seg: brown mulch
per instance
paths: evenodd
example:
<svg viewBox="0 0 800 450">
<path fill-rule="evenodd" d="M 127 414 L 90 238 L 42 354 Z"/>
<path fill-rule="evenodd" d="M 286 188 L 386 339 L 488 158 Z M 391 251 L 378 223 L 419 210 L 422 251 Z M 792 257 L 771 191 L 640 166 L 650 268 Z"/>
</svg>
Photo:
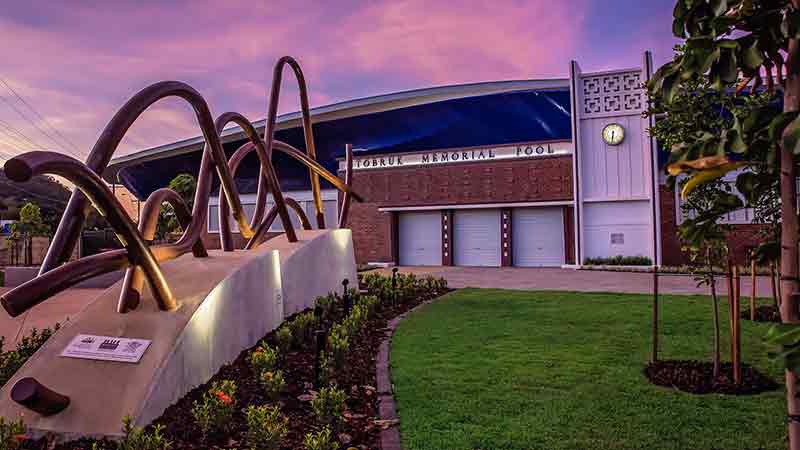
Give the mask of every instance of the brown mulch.
<svg viewBox="0 0 800 450">
<path fill-rule="evenodd" d="M 779 310 L 773 305 L 762 305 L 755 308 L 755 322 L 770 322 L 779 323 L 781 322 Z M 749 307 L 741 312 L 741 318 L 746 320 L 750 320 L 750 312 Z"/>
<path fill-rule="evenodd" d="M 243 410 L 248 405 L 270 404 L 265 397 L 248 360 L 252 348 L 242 352 L 234 362 L 225 366 L 206 384 L 192 390 L 175 404 L 169 407 L 154 423 L 164 425 L 164 434 L 172 443 L 171 450 L 193 450 L 245 448 L 246 423 Z M 380 449 L 380 426 L 372 422 L 378 419 L 378 396 L 376 390 L 375 359 L 389 320 L 409 310 L 429 298 L 419 298 L 399 305 L 378 307 L 375 315 L 356 339 L 352 339 L 345 372 L 335 374 L 333 381 L 349 395 L 344 419 L 334 432 L 344 439 L 340 448 Z M 288 387 L 280 398 L 281 411 L 289 418 L 289 432 L 282 445 L 281 450 L 304 450 L 303 441 L 304 434 L 322 429 L 313 413 L 310 401 L 304 401 L 297 398 L 317 389 L 314 385 L 314 353 L 311 345 L 306 348 L 288 352 L 278 365 L 278 369 L 282 370 Z M 193 402 L 200 399 L 212 382 L 225 379 L 233 380 L 237 383 L 236 400 L 239 407 L 234 415 L 230 428 L 227 432 L 211 434 L 205 443 L 200 441 L 200 433 L 191 414 Z M 84 439 L 57 446 L 56 450 L 90 450 L 93 441 Z M 271 332 L 264 338 L 271 346 L 276 347 L 275 332 Z M 115 448 L 109 444 L 105 448 Z"/>
<path fill-rule="evenodd" d="M 645 376 L 654 384 L 661 386 L 668 387 L 695 394 L 706 394 L 713 393 L 733 395 L 751 395 L 778 389 L 779 385 L 773 380 L 749 365 L 742 364 L 742 382 L 738 386 L 734 383 L 731 363 L 722 363 L 719 377 L 713 378 L 713 363 L 705 361 L 687 360 L 664 360 L 648 364 L 644 370 Z"/>
</svg>

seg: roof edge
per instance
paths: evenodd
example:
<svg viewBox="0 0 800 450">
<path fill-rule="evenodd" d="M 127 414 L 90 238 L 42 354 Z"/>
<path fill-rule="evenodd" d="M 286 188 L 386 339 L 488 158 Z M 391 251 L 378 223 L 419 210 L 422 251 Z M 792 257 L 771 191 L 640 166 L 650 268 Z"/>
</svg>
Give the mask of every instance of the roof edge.
<svg viewBox="0 0 800 450">
<path fill-rule="evenodd" d="M 312 122 L 316 123 L 374 113 L 454 99 L 527 90 L 556 90 L 569 88 L 569 81 L 566 77 L 546 79 L 513 80 L 482 82 L 423 88 L 359 98 L 330 104 L 310 109 Z M 190 138 L 146 149 L 112 159 L 102 178 L 109 182 L 117 183 L 117 173 L 124 167 L 139 163 L 201 150 L 205 142 L 201 134 Z M 278 116 L 276 130 L 301 126 L 301 113 L 296 111 Z M 223 143 L 240 140 L 245 137 L 242 129 L 237 126 L 222 130 L 221 139 Z M 263 119 L 253 122 L 255 129 L 263 133 L 266 121 Z"/>
</svg>

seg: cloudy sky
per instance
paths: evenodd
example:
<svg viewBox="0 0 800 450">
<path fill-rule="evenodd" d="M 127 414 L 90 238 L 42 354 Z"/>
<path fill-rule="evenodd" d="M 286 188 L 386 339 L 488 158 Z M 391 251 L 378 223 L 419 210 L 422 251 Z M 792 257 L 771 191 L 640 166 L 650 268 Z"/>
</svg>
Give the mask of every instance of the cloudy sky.
<svg viewBox="0 0 800 450">
<path fill-rule="evenodd" d="M 0 49 L 0 156 L 36 147 L 85 155 L 113 113 L 133 94 L 150 83 L 170 79 L 188 82 L 204 95 L 214 115 L 234 109 L 255 120 L 265 117 L 269 81 L 275 59 L 286 54 L 297 57 L 307 75 L 312 106 L 377 94 L 429 86 L 504 79 L 566 77 L 568 62 L 575 58 L 585 70 L 639 66 L 644 50 L 653 50 L 658 64 L 671 57 L 670 19 L 674 0 L 541 0 L 437 1 L 427 0 L 362 1 L 342 0 L 320 1 L 291 0 L 249 1 L 28 1 L 0 0 Z M 157 103 L 132 127 L 117 155 L 200 134 L 188 106 L 173 99 Z M 285 76 L 281 112 L 297 110 L 298 102 L 292 77 Z"/>
</svg>

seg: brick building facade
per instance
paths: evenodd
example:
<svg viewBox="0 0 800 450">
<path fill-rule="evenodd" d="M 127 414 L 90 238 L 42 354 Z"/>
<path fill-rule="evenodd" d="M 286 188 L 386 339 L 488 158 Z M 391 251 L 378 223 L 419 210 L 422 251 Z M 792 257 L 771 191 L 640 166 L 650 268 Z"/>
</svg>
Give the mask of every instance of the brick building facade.
<svg viewBox="0 0 800 450">
<path fill-rule="evenodd" d="M 439 87 L 367 97 L 311 110 L 317 160 L 328 170 L 345 178 L 344 148 L 349 143 L 354 150 L 353 188 L 364 200 L 352 203 L 347 226 L 352 229 L 356 261 L 408 265 L 439 265 L 557 267 L 584 263 L 587 259 L 619 256 L 642 256 L 661 266 L 685 262 L 676 233 L 679 217 L 674 195 L 659 184 L 659 148 L 646 132 L 655 119 L 642 117 L 647 101 L 642 87 L 653 74 L 652 57 L 645 53 L 641 67 L 584 73 L 576 62 L 570 63 L 568 79 L 493 82 Z M 142 199 L 180 173 L 197 173 L 204 140 L 202 136 L 115 159 L 104 177 L 124 182 L 136 196 Z M 313 224 L 314 212 L 307 169 L 279 152 L 273 158 L 284 195 L 297 200 Z M 255 157 L 243 162 L 237 176 L 245 214 L 253 214 L 259 165 Z M 302 150 L 306 146 L 300 117 L 295 113 L 279 117 L 275 137 Z M 730 244 L 738 258 L 756 243 L 757 226 L 735 224 Z M 342 195 L 323 182 L 326 224 L 334 224 L 342 202 Z M 218 248 L 218 208 L 213 197 L 209 209 L 208 229 L 203 238 L 208 248 Z M 247 140 L 241 130 L 233 128 L 224 130 L 221 139 L 229 156 Z M 233 230 L 237 247 L 243 247 L 245 241 Z M 282 224 L 274 224 L 269 231 L 282 233 Z M 255 129 L 263 132 L 265 122 L 254 122 Z"/>
</svg>

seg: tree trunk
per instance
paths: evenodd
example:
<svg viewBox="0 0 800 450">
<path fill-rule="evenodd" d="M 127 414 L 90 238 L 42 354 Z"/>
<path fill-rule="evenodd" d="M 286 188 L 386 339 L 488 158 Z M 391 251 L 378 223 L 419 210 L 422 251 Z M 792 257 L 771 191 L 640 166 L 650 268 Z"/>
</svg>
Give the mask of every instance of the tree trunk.
<svg viewBox="0 0 800 450">
<path fill-rule="evenodd" d="M 773 302 L 777 312 L 780 308 L 779 305 L 780 305 L 777 293 L 775 266 L 775 263 L 771 262 L 769 264 L 770 271 L 771 289 Z"/>
<path fill-rule="evenodd" d="M 658 267 L 654 265 L 653 270 L 653 307 L 652 342 L 651 363 L 655 363 L 658 359 L 658 333 L 659 313 L 658 290 Z"/>
<path fill-rule="evenodd" d="M 782 323 L 794 323 L 798 321 L 798 305 L 795 295 L 798 291 L 798 238 L 797 196 L 795 164 L 792 149 L 785 148 L 781 142 L 780 173 L 781 223 L 780 293 L 781 297 L 780 309 Z M 788 45 L 784 99 L 784 112 L 794 112 L 800 110 L 800 41 L 791 38 Z M 787 370 L 785 374 L 788 421 L 789 450 L 800 450 L 800 403 L 797 398 L 797 378 L 792 371 Z M 795 9 L 800 9 L 800 0 L 791 0 Z"/>
<path fill-rule="evenodd" d="M 721 360 L 720 337 L 719 310 L 713 267 L 710 256 L 710 253 L 707 251 L 708 264 L 709 268 L 709 282 L 711 293 L 713 308 L 714 345 L 713 362 L 713 376 L 715 380 L 719 377 L 720 373 Z"/>
<path fill-rule="evenodd" d="M 750 320 L 755 322 L 756 295 L 757 289 L 756 261 L 757 260 L 753 259 L 751 261 L 751 286 L 750 309 Z"/>
<path fill-rule="evenodd" d="M 732 311 L 732 319 L 733 327 L 731 331 L 731 336 L 733 344 L 733 353 L 732 357 L 733 369 L 733 376 L 735 384 L 741 385 L 741 351 L 740 328 L 740 287 L 741 289 L 739 266 L 734 266 L 734 287 Z"/>
</svg>

